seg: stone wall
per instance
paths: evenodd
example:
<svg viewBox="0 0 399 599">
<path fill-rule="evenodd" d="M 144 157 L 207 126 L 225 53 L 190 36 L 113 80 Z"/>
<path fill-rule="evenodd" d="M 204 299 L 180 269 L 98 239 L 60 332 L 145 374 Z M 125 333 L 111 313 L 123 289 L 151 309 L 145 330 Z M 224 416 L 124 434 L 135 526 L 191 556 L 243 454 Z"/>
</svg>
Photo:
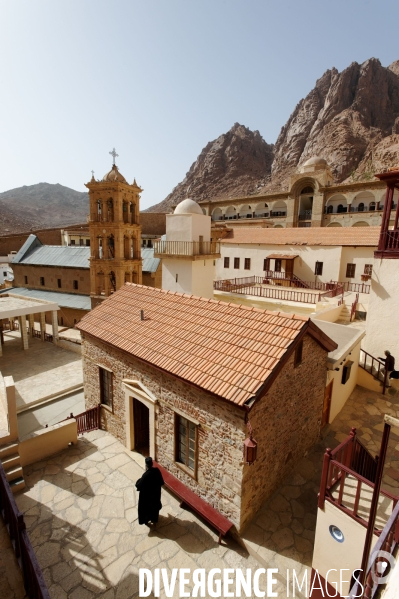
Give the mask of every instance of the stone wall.
<svg viewBox="0 0 399 599">
<path fill-rule="evenodd" d="M 16 263 L 11 265 L 14 272 L 14 281 L 13 285 L 16 287 L 24 287 L 42 290 L 53 291 L 86 295 L 90 294 L 90 269 L 80 268 L 58 267 L 23 264 Z M 78 290 L 74 289 L 73 283 L 74 279 L 78 281 Z M 40 277 L 44 277 L 45 286 L 40 285 Z M 61 288 L 58 287 L 58 279 L 61 279 Z M 27 283 L 25 283 L 25 275 L 27 278 Z"/>
<path fill-rule="evenodd" d="M 152 212 L 140 212 L 139 219 L 140 217 L 141 230 L 142 234 L 155 235 L 162 235 L 166 233 L 166 213 Z"/>
<path fill-rule="evenodd" d="M 244 411 L 235 406 L 144 364 L 125 353 L 107 346 L 99 341 L 82 334 L 82 349 L 86 409 L 96 406 L 100 400 L 99 375 L 99 365 L 111 370 L 114 376 L 113 385 L 113 414 L 104 406 L 102 410 L 102 426 L 126 445 L 126 431 L 125 396 L 122 382 L 124 378 L 140 381 L 158 399 L 155 407 L 156 445 L 156 459 L 174 475 L 233 522 L 238 528 L 240 521 L 242 462 L 242 451 L 245 434 Z M 174 414 L 175 410 L 199 423 L 197 431 L 198 443 L 197 480 L 175 462 L 174 435 Z"/>
<path fill-rule="evenodd" d="M 143 271 L 142 274 L 142 284 L 146 286 L 158 288 L 162 288 L 162 263 L 160 263 L 156 271 L 151 273 Z"/>
<path fill-rule="evenodd" d="M 0 235 L 0 255 L 7 255 L 13 251 L 17 252 L 26 241 L 30 234 L 35 234 L 44 245 L 62 245 L 61 230 L 76 229 L 82 226 L 88 226 L 86 225 L 68 225 L 70 226 L 46 229 L 34 230 L 25 233 L 21 233 L 5 235 Z"/>
<path fill-rule="evenodd" d="M 82 310 L 73 308 L 61 307 L 57 312 L 57 318 L 59 327 L 67 327 L 71 328 L 81 320 L 85 314 L 87 314 L 88 310 Z M 45 312 L 45 320 L 47 324 L 52 324 L 52 319 L 51 312 Z M 35 322 L 40 322 L 39 314 L 35 314 Z"/>
<path fill-rule="evenodd" d="M 294 353 L 290 358 L 264 397 L 255 403 L 249 414 L 249 419 L 254 431 L 254 437 L 258 444 L 257 460 L 253 465 L 244 467 L 242 494 L 241 529 L 247 524 L 265 501 L 276 489 L 283 479 L 319 438 L 321 418 L 326 378 L 327 354 L 309 335 L 305 335 L 303 342 L 303 350 L 302 363 L 294 369 Z M 281 505 L 281 512 L 285 507 Z"/>
</svg>

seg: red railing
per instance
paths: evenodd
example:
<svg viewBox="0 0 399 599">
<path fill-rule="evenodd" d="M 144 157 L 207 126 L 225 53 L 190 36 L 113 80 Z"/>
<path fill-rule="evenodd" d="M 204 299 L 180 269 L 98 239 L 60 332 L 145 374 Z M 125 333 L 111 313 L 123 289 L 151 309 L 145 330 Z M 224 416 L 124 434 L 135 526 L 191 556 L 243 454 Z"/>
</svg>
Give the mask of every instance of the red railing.
<svg viewBox="0 0 399 599">
<path fill-rule="evenodd" d="M 319 508 L 323 509 L 326 500 L 366 527 L 368 522 L 358 512 L 363 487 L 369 487 L 373 491 L 376 474 L 378 457 L 374 458 L 364 446 L 356 437 L 356 429 L 353 428 L 349 436 L 332 451 L 328 448 L 324 456 L 323 466 L 318 504 Z M 351 496 L 348 505 L 344 505 L 344 493 L 347 476 L 350 476 L 356 480 L 356 491 L 353 505 Z M 398 500 L 397 497 L 381 489 L 381 494 L 391 500 L 394 508 Z M 337 496 L 332 495 L 338 490 Z M 377 529 L 376 534 L 381 533 Z"/>
<path fill-rule="evenodd" d="M 41 570 L 27 533 L 23 516 L 18 509 L 3 468 L 0 461 L 0 512 L 7 528 L 12 545 L 23 575 L 24 584 L 26 592 L 29 598 L 34 599 L 51 599 Z"/>
<path fill-rule="evenodd" d="M 73 418 L 77 421 L 77 429 L 78 435 L 87 432 L 94 430 L 101 429 L 101 404 L 98 404 L 97 406 L 75 416 L 71 413 L 69 417 L 66 418 L 66 420 Z"/>
<path fill-rule="evenodd" d="M 385 368 L 385 363 L 379 359 L 373 356 L 361 348 L 359 359 L 359 366 L 368 372 L 377 380 L 381 382 L 383 386 L 382 393 L 385 394 L 387 383 L 387 377 L 388 373 Z"/>
<path fill-rule="evenodd" d="M 395 506 L 389 519 L 372 550 L 372 554 L 369 560 L 366 577 L 366 582 L 363 597 L 365 599 L 373 599 L 378 591 L 379 583 L 379 578 L 384 575 L 384 568 L 381 568 L 381 562 L 387 562 L 386 558 L 379 555 L 379 552 L 383 551 L 391 555 L 395 554 L 396 548 L 399 543 L 399 501 Z M 350 591 L 348 599 L 355 599 L 361 595 L 357 588 L 357 581 Z"/>
</svg>

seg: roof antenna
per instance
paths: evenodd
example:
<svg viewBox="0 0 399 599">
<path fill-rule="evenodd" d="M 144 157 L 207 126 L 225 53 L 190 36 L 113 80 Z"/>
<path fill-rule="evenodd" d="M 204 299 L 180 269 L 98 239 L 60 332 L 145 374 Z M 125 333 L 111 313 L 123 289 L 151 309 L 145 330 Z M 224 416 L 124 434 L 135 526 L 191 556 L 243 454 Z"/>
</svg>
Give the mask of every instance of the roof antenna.
<svg viewBox="0 0 399 599">
<path fill-rule="evenodd" d="M 140 318 L 142 322 L 145 318 L 144 317 L 144 310 L 140 310 Z"/>
</svg>

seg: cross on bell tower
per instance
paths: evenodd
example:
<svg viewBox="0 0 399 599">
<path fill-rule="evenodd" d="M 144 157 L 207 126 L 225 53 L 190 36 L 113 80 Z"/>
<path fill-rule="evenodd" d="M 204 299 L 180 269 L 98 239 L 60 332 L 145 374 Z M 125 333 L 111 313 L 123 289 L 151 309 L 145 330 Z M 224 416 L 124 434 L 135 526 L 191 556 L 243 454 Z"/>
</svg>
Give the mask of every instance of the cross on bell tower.
<svg viewBox="0 0 399 599">
<path fill-rule="evenodd" d="M 113 159 L 113 165 L 115 165 L 115 158 L 120 156 L 116 153 L 116 151 L 114 147 L 113 150 L 108 154 L 112 155 Z"/>
</svg>

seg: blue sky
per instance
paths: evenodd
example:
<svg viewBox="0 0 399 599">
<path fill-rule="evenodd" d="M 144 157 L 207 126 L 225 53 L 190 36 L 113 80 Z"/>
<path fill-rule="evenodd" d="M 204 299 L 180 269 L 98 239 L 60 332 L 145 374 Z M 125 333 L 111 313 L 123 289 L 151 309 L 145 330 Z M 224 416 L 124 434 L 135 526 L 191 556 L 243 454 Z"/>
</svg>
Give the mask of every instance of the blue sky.
<svg viewBox="0 0 399 599">
<path fill-rule="evenodd" d="M 83 191 L 93 168 L 98 179 L 110 168 L 112 160 L 108 153 L 115 146 L 119 156 L 116 163 L 129 182 L 135 178 L 143 188 L 142 209 L 161 201 L 183 177 L 206 143 L 224 133 L 236 122 L 259 131 L 267 142 L 273 143 L 298 101 L 310 91 L 319 77 L 329 68 L 345 69 L 351 62 L 377 57 L 385 67 L 399 57 L 396 19 L 386 18 L 397 13 L 397 1 L 322 0 L 72 0 L 0 0 L 0 191 L 41 182 L 58 183 Z"/>
</svg>

